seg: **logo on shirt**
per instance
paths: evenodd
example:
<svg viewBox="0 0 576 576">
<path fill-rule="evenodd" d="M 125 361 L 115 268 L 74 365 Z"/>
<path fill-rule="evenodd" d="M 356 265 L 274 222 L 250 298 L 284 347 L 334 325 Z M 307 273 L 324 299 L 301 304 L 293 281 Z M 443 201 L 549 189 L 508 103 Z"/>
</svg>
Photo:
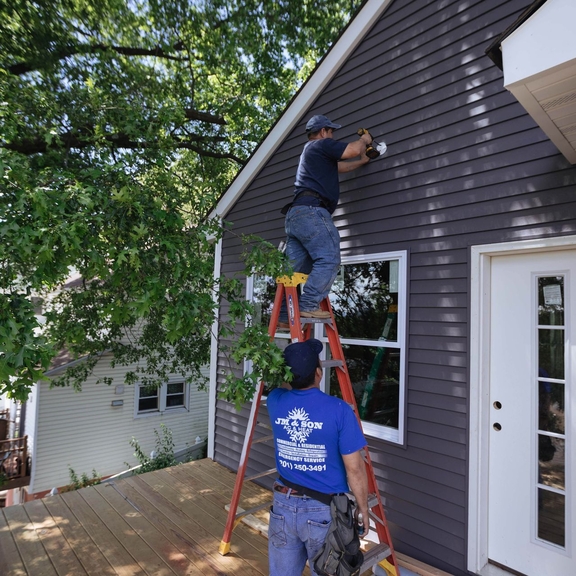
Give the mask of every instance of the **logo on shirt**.
<svg viewBox="0 0 576 576">
<path fill-rule="evenodd" d="M 306 442 L 308 438 L 313 430 L 322 430 L 323 422 L 314 422 L 309 419 L 309 415 L 301 408 L 295 408 L 288 413 L 287 418 L 277 418 L 275 423 L 283 426 L 290 438 L 292 442 L 301 443 Z"/>
</svg>

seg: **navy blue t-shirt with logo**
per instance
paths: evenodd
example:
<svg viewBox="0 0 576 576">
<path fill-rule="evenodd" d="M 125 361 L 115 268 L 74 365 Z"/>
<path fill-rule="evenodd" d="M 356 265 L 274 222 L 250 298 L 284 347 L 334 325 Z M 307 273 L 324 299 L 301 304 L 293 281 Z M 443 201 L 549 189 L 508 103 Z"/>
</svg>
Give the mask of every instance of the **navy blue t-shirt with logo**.
<svg viewBox="0 0 576 576">
<path fill-rule="evenodd" d="M 338 203 L 339 193 L 338 162 L 347 147 L 346 143 L 336 141 L 331 138 L 325 138 L 317 140 L 310 140 L 305 146 L 301 155 L 295 181 L 295 193 L 296 197 L 300 192 L 307 190 L 318 193 L 323 199 L 330 213 L 334 212 Z M 298 205 L 299 201 L 304 202 L 303 197 L 295 200 L 294 205 Z M 306 197 L 305 202 L 311 205 L 310 197 Z"/>
<path fill-rule="evenodd" d="M 341 399 L 327 395 L 317 388 L 312 388 L 305 390 L 290 390 L 276 387 L 267 397 L 267 405 L 275 441 L 277 470 L 286 480 L 326 494 L 344 492 L 349 490 L 342 456 L 356 452 L 366 446 L 366 441 L 356 417 L 351 407 Z"/>
</svg>

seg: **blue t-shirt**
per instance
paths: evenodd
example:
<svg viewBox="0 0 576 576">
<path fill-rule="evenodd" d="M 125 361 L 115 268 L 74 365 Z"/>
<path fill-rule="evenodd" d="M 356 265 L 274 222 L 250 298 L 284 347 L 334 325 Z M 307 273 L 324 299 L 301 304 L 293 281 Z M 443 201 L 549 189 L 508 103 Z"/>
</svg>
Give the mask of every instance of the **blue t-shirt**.
<svg viewBox="0 0 576 576">
<path fill-rule="evenodd" d="M 305 145 L 301 155 L 295 181 L 295 196 L 303 191 L 308 190 L 318 193 L 324 200 L 330 213 L 334 212 L 338 203 L 339 193 L 338 162 L 347 147 L 346 143 L 336 141 L 331 138 L 325 138 L 310 141 Z M 310 198 L 306 196 L 306 201 L 310 204 Z M 295 205 L 299 204 L 297 199 Z"/>
<path fill-rule="evenodd" d="M 351 407 L 341 399 L 324 394 L 317 388 L 302 390 L 291 390 L 276 387 L 268 396 L 267 405 L 275 440 L 277 472 L 289 481 L 323 493 L 335 493 L 348 491 L 348 485 L 342 456 L 356 452 L 366 446 L 366 441 L 356 417 Z"/>
</svg>

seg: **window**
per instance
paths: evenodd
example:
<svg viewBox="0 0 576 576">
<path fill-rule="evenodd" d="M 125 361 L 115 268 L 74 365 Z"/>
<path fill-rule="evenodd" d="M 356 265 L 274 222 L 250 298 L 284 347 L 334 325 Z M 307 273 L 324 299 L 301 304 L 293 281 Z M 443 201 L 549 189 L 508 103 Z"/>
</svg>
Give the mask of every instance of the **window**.
<svg viewBox="0 0 576 576">
<path fill-rule="evenodd" d="M 140 415 L 166 412 L 178 409 L 188 409 L 189 386 L 182 382 L 164 384 L 158 388 L 151 388 L 141 385 L 137 385 L 136 404 L 136 414 Z"/>
<path fill-rule="evenodd" d="M 360 415 L 363 421 L 364 432 L 368 435 L 399 443 L 404 442 L 405 354 L 406 283 L 406 252 L 343 257 L 340 272 L 332 288 L 330 298 Z M 248 281 L 247 292 L 256 307 L 255 320 L 268 324 L 276 290 L 275 282 L 270 278 L 254 277 Z M 325 392 L 338 396 L 340 392 L 335 368 L 325 368 L 323 387 Z M 289 344 L 289 333 L 277 333 L 276 341 L 281 348 Z M 314 336 L 326 343 L 323 327 L 318 325 Z M 325 359 L 329 359 L 329 350 L 325 348 Z"/>
</svg>

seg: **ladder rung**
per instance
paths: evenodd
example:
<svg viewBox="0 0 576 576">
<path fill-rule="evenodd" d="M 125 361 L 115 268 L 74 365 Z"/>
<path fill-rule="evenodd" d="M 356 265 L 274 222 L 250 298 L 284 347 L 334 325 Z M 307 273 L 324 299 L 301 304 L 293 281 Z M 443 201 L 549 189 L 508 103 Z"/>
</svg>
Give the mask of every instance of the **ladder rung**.
<svg viewBox="0 0 576 576">
<path fill-rule="evenodd" d="M 301 317 L 300 319 L 301 325 L 310 324 L 324 324 L 331 323 L 331 318 L 305 318 Z"/>
<path fill-rule="evenodd" d="M 249 509 L 250 510 L 246 510 L 238 509 L 242 511 L 236 512 L 235 518 L 238 519 L 268 507 L 271 505 L 271 501 L 268 501 L 264 503 Z M 230 507 L 229 503 L 224 507 L 228 511 Z"/>
<path fill-rule="evenodd" d="M 372 493 L 373 494 L 369 494 L 368 501 L 368 505 L 369 509 L 370 509 L 378 505 L 378 498 L 376 494 Z"/>
<path fill-rule="evenodd" d="M 368 551 L 364 552 L 364 560 L 360 572 L 361 574 L 368 570 L 386 558 L 391 555 L 391 547 L 384 543 L 380 543 L 375 546 L 370 548 Z"/>
<path fill-rule="evenodd" d="M 321 364 L 323 368 L 332 367 L 343 367 L 343 361 L 339 359 L 332 359 L 330 360 L 325 360 L 321 361 Z"/>
<path fill-rule="evenodd" d="M 273 435 L 272 434 L 270 435 L 264 436 L 255 440 L 252 441 L 253 444 L 260 443 L 262 443 L 270 440 L 273 439 Z"/>
<path fill-rule="evenodd" d="M 275 468 L 273 468 L 266 471 L 255 474 L 251 476 L 247 476 L 243 479 L 246 481 L 249 481 L 269 475 L 270 475 L 276 472 L 278 470 Z"/>
</svg>

